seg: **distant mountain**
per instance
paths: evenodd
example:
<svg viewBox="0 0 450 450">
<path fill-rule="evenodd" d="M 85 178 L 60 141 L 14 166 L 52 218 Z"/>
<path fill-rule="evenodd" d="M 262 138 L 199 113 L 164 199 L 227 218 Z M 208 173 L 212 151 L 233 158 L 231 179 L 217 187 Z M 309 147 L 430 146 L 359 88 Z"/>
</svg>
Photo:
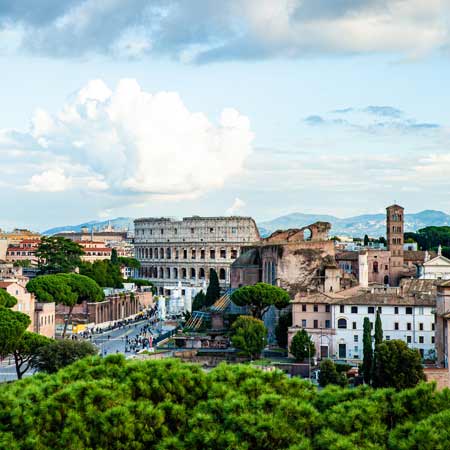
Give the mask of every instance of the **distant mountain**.
<svg viewBox="0 0 450 450">
<path fill-rule="evenodd" d="M 300 228 L 318 221 L 326 221 L 332 224 L 331 235 L 346 235 L 356 237 L 362 237 L 366 234 L 372 237 L 385 236 L 386 219 L 384 214 L 372 214 L 362 215 L 346 218 L 339 218 L 334 216 L 296 213 L 292 213 L 269 221 L 259 223 L 258 226 L 261 234 L 265 236 L 279 229 L 296 228 Z M 421 212 L 405 215 L 405 231 L 415 231 L 428 226 L 450 226 L 450 215 L 440 211 L 430 210 L 426 210 Z"/>
<path fill-rule="evenodd" d="M 98 231 L 110 225 L 117 230 L 134 230 L 134 219 L 129 217 L 121 217 L 113 219 L 104 221 L 91 221 L 76 225 L 62 226 L 49 229 L 43 232 L 42 234 L 49 235 L 58 234 L 56 233 L 72 231 L 75 232 L 80 232 L 82 228 L 87 227 L 90 233 L 93 228 Z"/>
<path fill-rule="evenodd" d="M 340 218 L 330 215 L 292 213 L 269 221 L 258 223 L 258 227 L 262 236 L 266 236 L 279 229 L 300 228 L 318 221 L 326 221 L 332 223 L 331 235 L 346 235 L 356 237 L 364 237 L 365 233 L 372 237 L 377 237 L 384 236 L 386 223 L 384 214 L 372 214 L 362 215 L 346 218 Z M 405 214 L 405 231 L 414 231 L 429 226 L 450 226 L 450 215 L 440 211 L 426 210 L 418 213 L 410 214 Z M 69 231 L 79 232 L 83 227 L 87 227 L 90 232 L 94 226 L 97 231 L 109 225 L 118 230 L 125 229 L 134 230 L 133 218 L 127 217 L 121 217 L 105 221 L 93 221 L 87 222 L 77 225 L 56 227 L 43 232 L 43 234 L 52 235 L 60 232 Z"/>
</svg>

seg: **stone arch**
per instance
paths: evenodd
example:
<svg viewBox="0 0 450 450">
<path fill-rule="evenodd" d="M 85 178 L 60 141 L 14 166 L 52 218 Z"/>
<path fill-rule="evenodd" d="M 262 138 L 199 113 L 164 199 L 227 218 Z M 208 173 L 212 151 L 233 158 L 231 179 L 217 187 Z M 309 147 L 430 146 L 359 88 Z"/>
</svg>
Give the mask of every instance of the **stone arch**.
<svg viewBox="0 0 450 450">
<path fill-rule="evenodd" d="M 178 279 L 178 268 L 174 267 L 176 268 L 173 268 L 173 277 L 174 279 Z"/>
<path fill-rule="evenodd" d="M 182 279 L 186 279 L 187 277 L 187 269 L 183 267 L 181 270 L 181 275 Z"/>
<path fill-rule="evenodd" d="M 219 280 L 224 281 L 226 280 L 226 270 L 224 268 L 220 268 L 219 271 Z"/>
<path fill-rule="evenodd" d="M 153 248 L 149 248 L 149 258 L 152 259 L 153 259 Z"/>
<path fill-rule="evenodd" d="M 307 227 L 303 229 L 303 237 L 304 241 L 311 241 L 312 239 L 313 234 L 311 229 Z"/>
<path fill-rule="evenodd" d="M 164 271 L 163 267 L 160 267 L 159 272 L 159 278 L 162 279 L 164 278 Z"/>
<path fill-rule="evenodd" d="M 204 268 L 200 268 L 199 271 L 199 278 L 203 280 L 204 278 L 205 280 L 205 270 Z"/>
<path fill-rule="evenodd" d="M 389 275 L 385 275 L 384 278 L 384 283 L 385 285 L 389 285 Z"/>
<path fill-rule="evenodd" d="M 154 255 L 155 259 L 158 259 L 159 255 L 158 248 L 155 248 L 154 251 Z"/>
<path fill-rule="evenodd" d="M 160 259 L 164 259 L 164 248 L 160 248 L 160 253 L 159 251 L 160 255 Z"/>
<path fill-rule="evenodd" d="M 166 259 L 171 259 L 171 248 L 169 247 L 167 248 L 166 249 Z"/>
<path fill-rule="evenodd" d="M 192 278 L 196 278 L 196 272 L 195 268 L 191 268 L 190 273 L 190 277 Z"/>
<path fill-rule="evenodd" d="M 169 267 L 167 267 L 166 270 L 166 278 L 169 279 L 171 278 L 171 271 Z"/>
</svg>

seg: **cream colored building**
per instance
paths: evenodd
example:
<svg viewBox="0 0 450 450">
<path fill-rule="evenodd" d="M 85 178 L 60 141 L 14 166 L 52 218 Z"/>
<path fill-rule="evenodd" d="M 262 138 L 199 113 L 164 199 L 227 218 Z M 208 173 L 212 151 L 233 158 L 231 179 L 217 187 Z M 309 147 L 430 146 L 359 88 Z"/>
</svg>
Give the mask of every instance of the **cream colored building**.
<svg viewBox="0 0 450 450">
<path fill-rule="evenodd" d="M 34 332 L 50 338 L 55 338 L 55 303 L 41 303 L 35 302 L 35 309 Z"/>
<path fill-rule="evenodd" d="M 27 291 L 25 287 L 15 281 L 0 281 L 0 288 L 6 290 L 9 294 L 13 296 L 17 299 L 17 303 L 12 309 L 12 310 L 21 312 L 29 316 L 31 321 L 28 331 L 34 332 L 35 304 L 33 295 Z"/>
<path fill-rule="evenodd" d="M 450 280 L 450 259 L 442 256 L 442 252 L 439 246 L 438 255 L 434 258 L 430 259 L 428 256 L 428 252 L 422 267 L 421 268 L 421 272 L 420 279 L 446 280 Z"/>
<path fill-rule="evenodd" d="M 165 218 L 143 218 L 135 220 L 135 257 L 141 262 L 140 277 L 148 279 L 154 283 L 160 295 L 170 295 L 171 291 L 178 288 L 179 281 L 183 287 L 201 286 L 209 282 L 210 269 L 216 270 L 222 289 L 230 285 L 230 267 L 240 254 L 241 247 L 259 241 L 260 237 L 256 224 L 252 218 L 246 217 L 199 217 L 195 216 L 176 220 Z"/>
</svg>

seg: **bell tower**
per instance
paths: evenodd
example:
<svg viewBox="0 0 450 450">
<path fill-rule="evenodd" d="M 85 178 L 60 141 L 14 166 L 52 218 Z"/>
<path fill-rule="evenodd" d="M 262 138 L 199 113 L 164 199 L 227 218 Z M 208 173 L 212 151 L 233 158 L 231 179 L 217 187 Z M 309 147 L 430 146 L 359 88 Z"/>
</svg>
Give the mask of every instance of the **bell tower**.
<svg viewBox="0 0 450 450">
<path fill-rule="evenodd" d="M 389 284 L 393 286 L 398 285 L 400 273 L 403 271 L 404 257 L 404 208 L 398 205 L 393 205 L 386 208 L 387 213 L 386 218 L 386 223 L 387 249 L 390 251 Z"/>
</svg>

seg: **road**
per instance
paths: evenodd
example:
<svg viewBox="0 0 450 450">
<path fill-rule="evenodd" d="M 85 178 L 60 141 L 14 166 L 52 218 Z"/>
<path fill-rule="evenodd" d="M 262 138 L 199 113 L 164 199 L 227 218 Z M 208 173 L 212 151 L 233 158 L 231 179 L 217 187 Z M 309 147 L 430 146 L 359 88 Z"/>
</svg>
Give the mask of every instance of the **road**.
<svg viewBox="0 0 450 450">
<path fill-rule="evenodd" d="M 164 333 L 173 329 L 173 325 L 168 326 L 160 322 L 153 324 L 146 318 L 135 323 L 101 333 L 93 335 L 91 339 L 84 339 L 91 342 L 99 348 L 99 354 L 103 356 L 119 353 L 125 354 L 125 356 L 130 356 L 137 352 L 131 351 L 130 345 L 126 345 L 126 336 L 130 340 L 136 339 L 140 334 L 142 328 L 146 325 L 150 325 L 150 333 L 147 333 L 147 337 L 151 335 L 155 338 Z M 11 358 L 5 358 L 0 364 L 0 382 L 12 381 L 17 379 L 12 356 Z M 27 371 L 24 376 L 30 376 L 33 372 Z M 143 349 L 142 344 L 136 350 Z"/>
</svg>

